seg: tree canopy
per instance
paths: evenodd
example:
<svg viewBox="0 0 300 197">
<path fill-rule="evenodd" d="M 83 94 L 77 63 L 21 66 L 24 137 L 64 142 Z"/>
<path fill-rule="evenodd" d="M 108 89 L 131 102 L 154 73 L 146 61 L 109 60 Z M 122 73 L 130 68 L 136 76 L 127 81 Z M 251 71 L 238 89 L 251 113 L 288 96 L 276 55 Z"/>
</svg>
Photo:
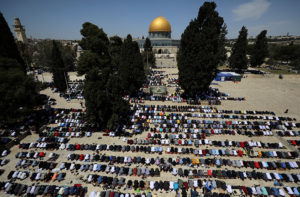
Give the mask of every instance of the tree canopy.
<svg viewBox="0 0 300 197">
<path fill-rule="evenodd" d="M 38 43 L 34 47 L 33 63 L 34 63 L 36 67 L 40 67 L 43 68 L 47 70 L 51 70 L 52 65 L 51 52 L 52 54 L 53 45 L 53 41 L 51 40 L 45 40 Z M 58 48 L 66 70 L 69 71 L 74 71 L 75 53 L 75 52 L 72 47 L 68 45 L 64 46 L 59 42 L 56 42 L 57 48 Z"/>
<path fill-rule="evenodd" d="M 219 16 L 218 12 L 215 10 L 217 5 L 213 2 L 206 2 L 200 7 L 197 18 L 196 18 L 191 21 L 181 36 L 180 48 L 177 56 L 179 73 L 179 83 L 184 90 L 186 94 L 193 97 L 208 89 L 211 82 L 217 74 L 217 66 L 224 61 L 226 27 L 223 18 Z"/>
<path fill-rule="evenodd" d="M 68 76 L 61 53 L 59 49 L 56 41 L 52 41 L 52 50 L 50 58 L 51 62 L 51 66 L 50 71 L 52 72 L 53 76 L 53 82 L 56 88 L 61 92 L 65 92 L 67 88 L 67 84 Z"/>
<path fill-rule="evenodd" d="M 0 125 L 12 125 L 18 121 L 22 121 L 23 118 L 31 112 L 36 103 L 37 99 L 37 92 L 38 92 L 36 84 L 31 76 L 26 75 L 26 67 L 23 60 L 20 55 L 15 42 L 12 34 L 1 12 L 0 15 L 0 79 Z"/>
<path fill-rule="evenodd" d="M 114 36 L 109 39 L 102 29 L 98 28 L 96 25 L 89 23 L 84 23 L 80 33 L 84 36 L 80 42 L 81 47 L 85 50 L 81 56 L 80 56 L 77 69 L 80 75 L 86 74 L 86 79 L 84 87 L 84 97 L 86 101 L 87 113 L 87 117 L 89 122 L 94 124 L 98 127 L 103 128 L 116 129 L 128 122 L 130 113 L 129 107 L 129 103 L 123 99 L 124 87 L 123 83 L 121 83 L 122 77 L 126 77 L 121 67 L 128 66 L 122 62 L 124 58 L 121 54 L 125 53 L 124 48 L 129 47 L 133 47 L 131 52 L 128 54 L 128 59 L 135 55 L 133 45 L 128 46 L 128 43 L 133 43 L 132 40 L 127 40 L 123 43 L 121 38 Z M 129 70 L 132 74 L 133 70 Z"/>
<path fill-rule="evenodd" d="M 239 33 L 239 35 L 237 40 L 233 46 L 232 49 L 232 53 L 229 59 L 229 65 L 231 69 L 241 71 L 242 69 L 246 69 L 248 68 L 247 49 L 248 42 L 247 41 L 247 31 L 246 27 L 243 26 Z"/>
<path fill-rule="evenodd" d="M 128 35 L 124 42 L 122 49 L 121 56 L 121 62 L 119 70 L 119 74 L 123 92 L 125 94 L 131 95 L 132 96 L 136 95 L 138 91 L 142 86 L 145 80 L 145 75 L 143 59 L 140 52 L 137 42 L 133 41 L 131 35 Z"/>
<path fill-rule="evenodd" d="M 143 55 L 144 64 L 146 67 L 146 69 L 150 69 L 151 68 L 147 68 L 151 66 L 151 67 L 155 67 L 155 56 L 152 50 L 152 46 L 151 42 L 149 38 L 146 38 L 145 42 L 143 48 L 144 46 L 144 50 L 142 55 Z"/>
<path fill-rule="evenodd" d="M 264 60 L 268 55 L 268 44 L 266 36 L 267 32 L 267 30 L 264 30 L 256 37 L 256 41 L 254 45 L 252 51 L 251 49 L 250 62 L 252 67 L 262 66 L 260 65 L 263 64 Z"/>
</svg>

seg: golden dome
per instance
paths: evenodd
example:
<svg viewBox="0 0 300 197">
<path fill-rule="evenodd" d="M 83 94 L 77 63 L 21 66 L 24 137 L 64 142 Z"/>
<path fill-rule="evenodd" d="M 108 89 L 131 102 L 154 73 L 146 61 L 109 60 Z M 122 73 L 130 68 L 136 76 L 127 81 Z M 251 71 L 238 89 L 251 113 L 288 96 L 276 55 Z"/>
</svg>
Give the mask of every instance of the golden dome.
<svg viewBox="0 0 300 197">
<path fill-rule="evenodd" d="M 161 16 L 160 16 L 156 18 L 150 23 L 149 30 L 149 32 L 171 32 L 171 26 L 168 20 L 165 18 Z"/>
</svg>

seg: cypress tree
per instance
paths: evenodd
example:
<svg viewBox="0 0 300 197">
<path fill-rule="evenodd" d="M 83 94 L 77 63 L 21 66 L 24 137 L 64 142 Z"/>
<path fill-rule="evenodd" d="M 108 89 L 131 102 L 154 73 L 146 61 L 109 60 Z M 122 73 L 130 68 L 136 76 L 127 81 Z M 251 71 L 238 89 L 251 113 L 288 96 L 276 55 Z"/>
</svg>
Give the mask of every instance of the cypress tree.
<svg viewBox="0 0 300 197">
<path fill-rule="evenodd" d="M 128 35 L 124 42 L 122 49 L 121 60 L 122 63 L 119 69 L 119 73 L 120 79 L 122 85 L 122 89 L 124 93 L 132 96 L 136 95 L 138 91 L 142 86 L 145 80 L 145 74 L 143 60 L 137 43 L 133 41 L 131 35 Z"/>
<path fill-rule="evenodd" d="M 145 42 L 143 47 L 144 47 L 143 57 L 144 61 L 144 63 L 147 67 L 147 64 L 151 66 L 151 67 L 155 67 L 155 58 L 154 54 L 152 50 L 152 47 L 151 42 L 149 38 L 146 38 Z"/>
<path fill-rule="evenodd" d="M 22 121 L 24 117 L 30 113 L 35 105 L 37 100 L 37 88 L 36 84 L 31 76 L 26 75 L 26 68 L 24 63 L 19 53 L 12 35 L 8 26 L 2 14 L 0 12 L 0 80 L 0 125 L 15 126 L 16 123 Z"/>
<path fill-rule="evenodd" d="M 256 38 L 256 41 L 253 48 L 250 58 L 250 62 L 252 67 L 256 67 L 261 65 L 264 61 L 264 60 L 268 55 L 268 45 L 266 36 L 267 32 L 267 30 L 263 30 Z"/>
<path fill-rule="evenodd" d="M 112 60 L 112 66 L 114 70 L 116 70 L 120 67 L 121 63 L 121 54 L 122 50 L 123 42 L 121 38 L 117 36 L 114 36 L 110 38 L 110 41 L 109 50 Z"/>
<path fill-rule="evenodd" d="M 103 30 L 98 28 L 96 25 L 89 23 L 84 23 L 80 33 L 84 36 L 80 42 L 81 47 L 85 50 L 79 59 L 78 68 L 77 67 L 79 74 L 86 74 L 86 79 L 84 87 L 84 96 L 86 103 L 88 121 L 98 127 L 102 128 L 117 129 L 129 121 L 129 104 L 122 98 L 121 83 L 120 84 L 119 70 L 121 62 L 121 51 L 123 46 L 122 41 L 119 37 L 113 37 L 109 40 Z"/>
<path fill-rule="evenodd" d="M 240 71 L 243 69 L 247 69 L 248 67 L 247 51 L 247 44 L 248 46 L 247 37 L 247 29 L 243 26 L 239 33 L 238 39 L 237 40 L 234 44 L 232 48 L 232 53 L 229 59 L 229 65 L 231 69 Z"/>
<path fill-rule="evenodd" d="M 223 18 L 219 16 L 218 12 L 215 10 L 217 5 L 213 2 L 206 2 L 200 7 L 197 18 L 191 21 L 181 36 L 180 47 L 177 58 L 179 73 L 179 83 L 184 90 L 186 95 L 193 97 L 195 97 L 208 89 L 211 82 L 217 74 L 217 67 L 224 59 L 224 49 L 226 29 Z"/>
<path fill-rule="evenodd" d="M 52 41 L 52 48 L 51 59 L 52 63 L 51 64 L 51 71 L 53 75 L 53 81 L 56 88 L 61 92 L 65 92 L 67 88 L 67 84 L 66 84 L 68 79 L 68 75 L 62 58 L 61 53 L 55 41 Z"/>
</svg>

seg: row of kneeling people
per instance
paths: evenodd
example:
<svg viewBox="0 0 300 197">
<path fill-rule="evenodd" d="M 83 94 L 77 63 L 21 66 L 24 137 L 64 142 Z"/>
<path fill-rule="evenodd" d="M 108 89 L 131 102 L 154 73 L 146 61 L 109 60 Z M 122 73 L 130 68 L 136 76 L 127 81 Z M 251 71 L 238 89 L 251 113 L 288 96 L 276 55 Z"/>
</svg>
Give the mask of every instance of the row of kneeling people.
<svg viewBox="0 0 300 197">
<path fill-rule="evenodd" d="M 291 161 L 287 162 L 281 161 L 255 161 L 241 160 L 237 160 L 218 158 L 195 158 L 185 157 L 181 158 L 181 157 L 174 158 L 168 157 L 170 158 L 158 158 L 160 157 L 152 158 L 148 158 L 137 156 L 138 157 L 122 156 L 94 155 L 85 154 L 74 154 L 74 153 L 67 156 L 68 160 L 84 160 L 85 158 L 89 161 L 97 161 L 110 163 L 129 164 L 155 165 L 170 165 L 168 166 L 185 165 L 189 166 L 192 165 L 206 165 L 219 167 L 222 166 L 228 166 L 240 168 L 242 167 L 255 169 L 267 169 L 271 170 L 286 169 L 299 169 L 300 163 L 299 161 Z"/>
<path fill-rule="evenodd" d="M 272 131 L 264 130 L 263 129 L 259 130 L 251 131 L 252 128 L 250 128 L 247 126 L 239 126 L 225 127 L 225 128 L 220 125 L 203 125 L 203 127 L 199 128 L 180 128 L 176 127 L 168 128 L 159 127 L 150 129 L 151 132 L 162 133 L 177 133 L 184 132 L 186 135 L 186 137 L 190 137 L 192 139 L 204 139 L 206 135 L 207 136 L 216 135 L 236 135 L 257 136 L 272 136 L 274 135 Z M 178 139 L 180 139 L 180 135 L 178 135 Z M 175 134 L 175 140 L 177 136 Z M 181 135 L 184 136 L 184 134 Z M 187 135 L 190 134 L 190 136 Z M 236 130 L 231 130 L 234 129 Z"/>
<path fill-rule="evenodd" d="M 10 171 L 10 172 L 7 177 L 7 179 L 18 179 L 23 180 L 27 178 L 28 177 L 30 177 L 30 180 L 33 181 L 43 181 L 47 182 L 51 180 L 54 181 L 56 180 L 61 181 L 65 179 L 66 175 L 66 173 L 44 173 L 38 172 L 20 171 Z"/>
<path fill-rule="evenodd" d="M 278 128 L 279 125 L 290 127 L 298 127 L 300 123 L 296 123 L 292 122 L 296 119 L 279 117 L 266 117 L 266 116 L 251 118 L 248 119 L 244 116 L 239 118 L 231 116 L 225 117 L 222 115 L 201 114 L 193 113 L 194 114 L 188 113 L 161 113 L 137 112 L 130 117 L 132 122 L 137 122 L 139 121 L 151 123 L 174 124 L 221 124 L 232 125 L 236 124 L 245 125 L 254 125 L 252 126 L 267 125 L 273 128 Z M 224 120 L 211 120 L 202 118 L 211 118 L 211 119 L 215 118 L 222 119 Z M 196 119 L 189 119 L 194 117 L 203 119 L 203 120 Z M 264 121 L 257 121 L 262 120 Z"/>
<path fill-rule="evenodd" d="M 128 176 L 160 176 L 160 170 L 157 168 L 139 167 L 133 168 L 135 167 L 129 168 L 131 167 L 120 167 L 111 165 L 99 164 L 79 164 L 63 162 L 59 167 L 60 171 L 64 169 L 73 171 L 74 170 L 86 171 L 103 172 L 114 174 L 121 176 L 123 175 Z"/>
<path fill-rule="evenodd" d="M 180 123 L 183 120 L 188 120 L 182 122 L 186 123 L 190 123 L 194 122 L 187 118 L 189 118 L 193 117 L 194 118 L 198 118 L 219 119 L 225 119 L 232 120 L 236 121 L 233 119 L 240 120 L 256 120 L 273 121 L 271 120 L 278 121 L 292 121 L 296 120 L 288 117 L 264 116 L 260 116 L 238 115 L 226 115 L 220 114 L 202 113 L 173 113 L 163 112 L 159 113 L 149 112 L 139 112 L 135 114 L 135 116 L 130 117 L 135 119 L 138 118 L 136 115 L 140 115 L 140 118 L 146 120 L 151 123 L 151 119 L 156 119 L 165 120 L 169 123 Z M 181 121 L 177 121 L 177 120 L 181 120 Z"/>
<path fill-rule="evenodd" d="M 42 158 L 46 156 L 46 152 L 38 152 L 31 151 L 29 152 L 19 152 L 14 156 L 17 158 L 28 158 L 33 159 Z M 57 159 L 59 156 L 59 154 L 51 152 L 50 154 L 49 152 L 48 158 L 51 159 Z M 18 147 L 22 148 L 21 146 Z"/>
<path fill-rule="evenodd" d="M 0 190 L 4 190 L 7 194 L 10 194 L 18 196 L 24 195 L 31 196 L 44 195 L 59 196 L 57 195 L 64 196 L 71 196 L 75 195 L 80 197 L 84 197 L 88 191 L 87 187 L 83 187 L 79 184 L 76 184 L 72 186 L 66 186 L 46 185 L 34 185 L 28 186 L 28 185 L 11 182 L 0 182 Z"/>
<path fill-rule="evenodd" d="M 103 192 L 97 191 L 92 191 L 89 196 L 90 197 L 157 197 L 161 195 L 153 194 L 149 193 L 151 192 L 145 193 L 124 193 L 117 191 L 112 191 L 108 190 L 106 191 L 101 191 Z M 191 188 L 191 197 L 229 197 L 231 196 L 227 193 L 208 192 L 203 194 L 199 194 L 196 190 L 192 190 Z M 183 197 L 187 197 L 188 195 L 188 191 L 187 193 L 186 189 L 183 189 L 181 193 L 181 195 Z M 179 196 L 180 195 L 178 192 L 177 196 Z"/>
<path fill-rule="evenodd" d="M 106 151 L 129 152 L 129 151 L 133 152 L 156 153 L 161 153 L 165 150 L 162 146 L 146 146 L 114 145 L 110 145 L 104 144 L 100 145 L 92 144 L 61 144 L 58 149 L 77 150 L 83 150 L 102 151 Z M 193 154 L 201 156 L 207 156 L 211 155 L 218 156 L 218 155 L 225 156 L 243 156 L 248 154 L 244 150 L 226 149 L 196 149 L 192 148 L 170 147 L 166 148 L 166 153 L 185 154 Z M 274 158 L 293 159 L 298 157 L 298 153 L 294 151 L 259 151 L 261 150 L 255 151 L 251 150 L 249 154 L 251 157 Z M 24 153 L 17 153 L 16 158 L 28 157 L 26 156 L 28 155 L 30 159 L 31 157 L 36 158 L 45 156 L 45 152 L 28 152 L 24 157 Z M 79 160 L 90 160 L 83 158 Z"/>
<path fill-rule="evenodd" d="M 105 191 L 92 191 L 89 195 L 89 197 L 153 197 L 151 196 L 155 197 L 157 195 L 152 195 L 151 192 L 147 192 L 147 194 L 145 193 L 123 193 L 118 191 L 114 191 L 109 190 Z"/>
<path fill-rule="evenodd" d="M 277 134 L 282 137 L 295 137 L 300 136 L 300 131 L 294 131 L 290 130 L 292 131 L 278 131 Z"/>
<path fill-rule="evenodd" d="M 39 137 L 36 141 L 40 143 L 43 142 L 48 142 L 63 143 L 68 143 L 69 139 L 68 138 L 60 137 L 52 136 L 50 137 Z"/>
<path fill-rule="evenodd" d="M 223 110 L 219 109 L 219 110 L 215 107 L 211 106 L 207 106 L 203 105 L 199 106 L 194 106 L 190 105 L 186 106 L 170 105 L 141 105 L 137 104 L 132 106 L 140 110 L 148 111 L 152 112 L 156 111 L 173 112 L 193 112 L 212 113 L 232 114 L 246 114 L 257 115 L 257 114 L 261 115 L 265 114 L 266 115 L 275 115 L 275 113 L 270 111 L 264 111 L 238 110 Z"/>
<path fill-rule="evenodd" d="M 19 152 L 14 156 L 17 158 L 30 158 L 34 159 L 33 158 L 35 159 L 43 157 L 45 157 L 46 153 L 44 152 L 36 152 L 32 151 L 30 152 Z"/>
<path fill-rule="evenodd" d="M 283 173 L 269 172 L 263 173 L 265 172 L 247 171 L 223 170 L 206 170 L 208 171 L 192 169 L 194 170 L 189 169 L 185 169 L 179 168 L 180 169 L 173 168 L 171 173 L 175 176 L 180 175 L 178 176 L 185 177 L 211 177 L 227 179 L 234 179 L 238 178 L 243 180 L 246 179 L 252 179 L 259 180 L 259 179 L 267 181 L 274 181 L 274 180 L 278 181 L 293 182 L 297 183 L 296 182 L 300 181 L 300 174 L 291 174 Z"/>
<path fill-rule="evenodd" d="M 171 181 L 152 181 L 146 180 L 148 181 L 140 180 L 128 180 L 126 184 L 126 179 L 122 177 L 118 179 L 118 178 L 97 175 L 95 174 L 88 174 L 90 175 L 85 175 L 82 179 L 84 182 L 98 184 L 102 184 L 110 186 L 112 186 L 112 188 L 119 186 L 124 186 L 129 189 L 131 188 L 138 189 L 164 190 L 166 191 L 173 190 L 195 188 L 201 188 L 206 186 L 207 184 L 211 186 L 211 188 L 219 188 L 225 190 L 226 190 L 226 186 L 225 182 L 217 180 L 208 181 L 204 180 L 196 179 L 198 180 L 189 179 L 188 181 L 184 181 L 180 179 L 179 178 L 177 182 Z"/>
<path fill-rule="evenodd" d="M 83 136 L 90 137 L 92 134 L 92 132 L 88 131 L 73 131 L 65 132 L 58 131 L 54 132 L 43 132 L 39 133 L 39 137 L 41 138 L 60 137 L 65 138 L 70 137 L 85 137 Z M 60 128 L 62 128 L 61 126 Z M 72 126 L 71 128 L 73 128 Z"/>
<path fill-rule="evenodd" d="M 15 167 L 18 168 L 22 168 L 27 169 L 25 168 L 33 167 L 33 168 L 37 166 L 38 168 L 43 169 L 51 170 L 55 168 L 56 168 L 57 164 L 58 163 L 43 161 L 32 160 L 26 159 L 19 159 L 17 162 Z"/>
<path fill-rule="evenodd" d="M 150 139 L 147 144 L 158 144 L 167 145 L 171 144 L 180 145 L 193 145 L 193 143 L 196 147 L 200 145 L 207 145 L 223 147 L 233 146 L 236 147 L 243 147 L 241 148 L 247 147 L 251 148 L 252 147 L 267 148 L 278 149 L 283 148 L 283 146 L 281 142 L 275 143 L 266 143 L 258 141 L 257 142 L 249 141 L 240 141 L 242 142 L 228 140 L 222 141 L 203 139 L 190 139 L 190 137 L 185 137 L 189 135 L 187 134 L 171 134 L 167 135 L 163 133 L 161 134 L 152 133 L 148 133 L 148 138 L 161 139 L 156 141 Z M 144 144 L 142 143 L 146 141 L 145 140 L 140 139 L 136 139 L 132 140 L 127 140 L 128 145 L 129 144 Z"/>
<path fill-rule="evenodd" d="M 293 121 L 293 119 L 289 117 L 281 117 L 275 116 L 257 115 L 239 115 L 215 114 L 201 113 L 203 114 L 197 113 L 190 113 L 192 114 L 187 114 L 188 117 L 206 118 L 210 118 L 227 119 L 232 119 L 249 120 L 272 120 L 289 121 Z"/>
<path fill-rule="evenodd" d="M 232 186 L 232 188 L 233 188 L 241 190 L 244 195 L 251 196 L 272 196 L 281 197 L 286 196 L 287 193 L 289 197 L 290 196 L 294 197 L 296 196 L 300 196 L 300 192 L 299 194 L 300 188 L 298 187 L 289 187 L 287 186 L 282 188 L 272 187 L 255 186 L 251 187 L 245 186 Z"/>
</svg>

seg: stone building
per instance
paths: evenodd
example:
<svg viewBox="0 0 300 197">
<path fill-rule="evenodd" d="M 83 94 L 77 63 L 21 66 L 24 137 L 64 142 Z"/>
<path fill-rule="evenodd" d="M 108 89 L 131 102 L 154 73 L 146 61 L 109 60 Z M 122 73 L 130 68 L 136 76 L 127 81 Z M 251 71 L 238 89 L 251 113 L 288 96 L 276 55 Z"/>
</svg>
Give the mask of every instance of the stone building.
<svg viewBox="0 0 300 197">
<path fill-rule="evenodd" d="M 23 43 L 27 43 L 27 39 L 26 37 L 25 30 L 24 26 L 22 26 L 20 21 L 19 18 L 15 18 L 14 21 L 14 30 L 16 34 L 17 40 L 23 42 Z"/>
</svg>

